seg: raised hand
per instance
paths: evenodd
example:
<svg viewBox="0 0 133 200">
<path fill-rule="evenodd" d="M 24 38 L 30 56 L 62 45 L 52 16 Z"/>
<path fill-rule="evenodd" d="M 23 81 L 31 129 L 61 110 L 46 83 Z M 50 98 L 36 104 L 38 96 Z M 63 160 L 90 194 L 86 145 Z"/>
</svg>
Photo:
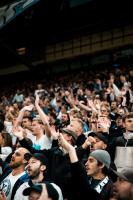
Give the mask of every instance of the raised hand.
<svg viewBox="0 0 133 200">
<path fill-rule="evenodd" d="M 101 127 L 103 132 L 109 132 L 109 130 L 111 123 L 109 119 L 105 116 L 106 117 L 102 116 L 104 117 L 100 117 L 98 120 L 98 122 L 100 126 Z"/>
<path fill-rule="evenodd" d="M 88 137 L 87 138 L 84 143 L 83 142 L 82 148 L 86 149 L 96 143 L 96 141 L 94 137 L 90 136 Z"/>
<path fill-rule="evenodd" d="M 26 109 L 28 111 L 32 111 L 34 107 L 34 105 L 32 104 L 28 106 L 26 106 L 23 108 L 26 112 Z"/>
<path fill-rule="evenodd" d="M 70 150 L 71 152 L 71 150 L 75 148 L 65 140 L 62 133 L 60 133 L 58 139 L 59 144 L 68 154 Z"/>
<path fill-rule="evenodd" d="M 42 192 L 39 199 L 37 200 L 49 200 L 47 189 L 45 184 L 42 184 Z"/>
<path fill-rule="evenodd" d="M 19 127 L 13 127 L 13 134 L 20 140 L 22 140 L 24 137 L 24 129 L 22 127 L 18 126 Z"/>
<path fill-rule="evenodd" d="M 56 131 L 55 126 L 50 126 L 51 135 L 54 139 L 58 139 L 59 135 L 59 133 L 60 132 Z"/>
</svg>

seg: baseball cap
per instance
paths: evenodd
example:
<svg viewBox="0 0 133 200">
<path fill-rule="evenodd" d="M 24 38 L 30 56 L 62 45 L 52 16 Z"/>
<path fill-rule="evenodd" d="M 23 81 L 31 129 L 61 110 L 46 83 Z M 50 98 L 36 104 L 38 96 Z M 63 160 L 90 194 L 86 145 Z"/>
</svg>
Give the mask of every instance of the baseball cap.
<svg viewBox="0 0 133 200">
<path fill-rule="evenodd" d="M 48 194 L 48 197 L 51 198 L 53 199 L 51 200 L 58 200 L 59 199 L 59 195 L 57 190 L 52 184 L 47 182 L 48 183 L 45 183 Z M 23 195 L 25 196 L 29 196 L 32 191 L 35 191 L 41 194 L 42 190 L 42 185 L 40 184 L 35 184 L 31 186 L 25 189 L 24 188 Z"/>
<path fill-rule="evenodd" d="M 92 156 L 93 157 L 98 161 L 102 163 L 108 168 L 109 168 L 111 163 L 111 159 L 109 154 L 106 150 L 102 150 L 98 149 L 100 150 L 96 150 L 92 152 L 91 152 L 89 156 Z"/>
<path fill-rule="evenodd" d="M 133 184 L 133 169 L 124 169 L 120 172 L 118 172 L 114 170 L 112 170 L 115 174 L 118 178 L 119 177 L 124 180 Z"/>
<path fill-rule="evenodd" d="M 96 136 L 97 137 L 101 140 L 106 144 L 108 144 L 108 134 L 103 132 L 95 133 L 97 132 L 91 132 L 91 134 L 90 132 L 88 136 L 92 136 L 92 137 Z"/>
<path fill-rule="evenodd" d="M 32 185 L 32 186 L 25 189 L 24 188 L 23 195 L 25 196 L 29 196 L 32 191 L 37 191 L 35 192 L 41 193 L 42 191 L 42 185 L 40 184 L 36 184 Z"/>
<path fill-rule="evenodd" d="M 72 137 L 75 143 L 76 141 L 78 136 L 77 135 L 75 132 L 69 129 L 65 128 L 64 127 L 61 131 L 63 132 L 61 133 L 65 133 L 71 136 L 72 136 Z"/>
</svg>

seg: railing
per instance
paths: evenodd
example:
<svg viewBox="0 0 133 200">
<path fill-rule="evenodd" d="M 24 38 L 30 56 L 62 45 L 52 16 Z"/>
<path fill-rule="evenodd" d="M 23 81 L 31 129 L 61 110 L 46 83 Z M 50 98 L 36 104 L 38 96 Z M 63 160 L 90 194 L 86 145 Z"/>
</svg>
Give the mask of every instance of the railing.
<svg viewBox="0 0 133 200">
<path fill-rule="evenodd" d="M 71 40 L 62 42 L 60 43 L 56 43 L 51 45 L 47 45 L 44 54 L 45 56 L 44 61 L 47 62 L 51 62 L 63 59 L 67 59 L 78 56 L 83 55 L 88 55 L 93 53 L 115 48 L 120 47 L 127 45 L 133 44 L 133 26 L 128 26 L 116 29 L 115 29 L 108 31 L 98 32 L 98 33 L 82 35 L 80 34 L 72 38 Z"/>
</svg>

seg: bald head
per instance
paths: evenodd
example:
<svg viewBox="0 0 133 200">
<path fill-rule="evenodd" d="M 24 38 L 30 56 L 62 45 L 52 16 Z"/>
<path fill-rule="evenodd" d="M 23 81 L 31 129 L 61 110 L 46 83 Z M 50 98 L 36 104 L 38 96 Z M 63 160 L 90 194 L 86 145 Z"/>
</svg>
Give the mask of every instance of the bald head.
<svg viewBox="0 0 133 200">
<path fill-rule="evenodd" d="M 19 148 L 16 150 L 15 150 L 14 154 L 13 154 L 10 162 L 10 166 L 12 169 L 20 167 L 19 168 L 21 167 L 24 168 L 26 166 L 27 162 L 24 158 L 24 156 L 27 152 L 28 153 L 30 152 L 25 148 L 21 147 Z"/>
</svg>

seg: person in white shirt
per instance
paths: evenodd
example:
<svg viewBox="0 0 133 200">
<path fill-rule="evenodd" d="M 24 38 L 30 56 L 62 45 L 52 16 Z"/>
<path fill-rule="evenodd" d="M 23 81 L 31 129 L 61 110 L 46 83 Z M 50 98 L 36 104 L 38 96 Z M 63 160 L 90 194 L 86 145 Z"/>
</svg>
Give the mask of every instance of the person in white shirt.
<svg viewBox="0 0 133 200">
<path fill-rule="evenodd" d="M 50 149 L 52 145 L 52 142 L 51 137 L 48 137 L 47 134 L 44 133 L 44 129 L 42 121 L 39 119 L 35 119 L 37 118 L 33 119 L 32 124 L 32 128 L 33 134 L 35 137 L 33 141 L 33 147 L 39 150 L 42 149 Z"/>
<path fill-rule="evenodd" d="M 26 188 L 28 188 L 34 184 L 43 183 L 47 181 L 47 179 L 46 174 L 48 166 L 48 161 L 45 155 L 41 153 L 34 153 L 29 160 L 27 167 L 26 167 L 28 175 L 29 175 L 30 179 L 29 181 L 23 183 L 18 189 L 14 198 L 14 200 L 18 200 L 19 199 L 24 200 L 28 200 L 28 194 L 27 196 L 23 195 Z M 62 192 L 60 188 L 56 184 L 52 183 L 50 183 L 57 191 L 59 196 L 58 200 L 63 200 Z"/>
<path fill-rule="evenodd" d="M 2 174 L 3 178 L 3 179 L 1 178 L 0 186 L 0 190 L 4 192 L 7 200 L 12 200 L 15 193 L 15 191 L 13 190 L 17 189 L 17 187 L 19 184 L 18 180 L 24 175 L 25 175 L 25 168 L 27 164 L 27 160 L 24 159 L 24 155 L 29 152 L 27 149 L 23 148 L 18 148 L 14 153 L 12 156 L 10 163 L 11 170 L 5 171 L 5 175 L 4 173 Z"/>
<path fill-rule="evenodd" d="M 32 142 L 37 138 L 33 135 L 32 128 L 32 118 L 30 117 L 23 117 L 22 122 L 21 124 L 24 129 L 25 135 L 25 137 L 29 138 Z"/>
</svg>

